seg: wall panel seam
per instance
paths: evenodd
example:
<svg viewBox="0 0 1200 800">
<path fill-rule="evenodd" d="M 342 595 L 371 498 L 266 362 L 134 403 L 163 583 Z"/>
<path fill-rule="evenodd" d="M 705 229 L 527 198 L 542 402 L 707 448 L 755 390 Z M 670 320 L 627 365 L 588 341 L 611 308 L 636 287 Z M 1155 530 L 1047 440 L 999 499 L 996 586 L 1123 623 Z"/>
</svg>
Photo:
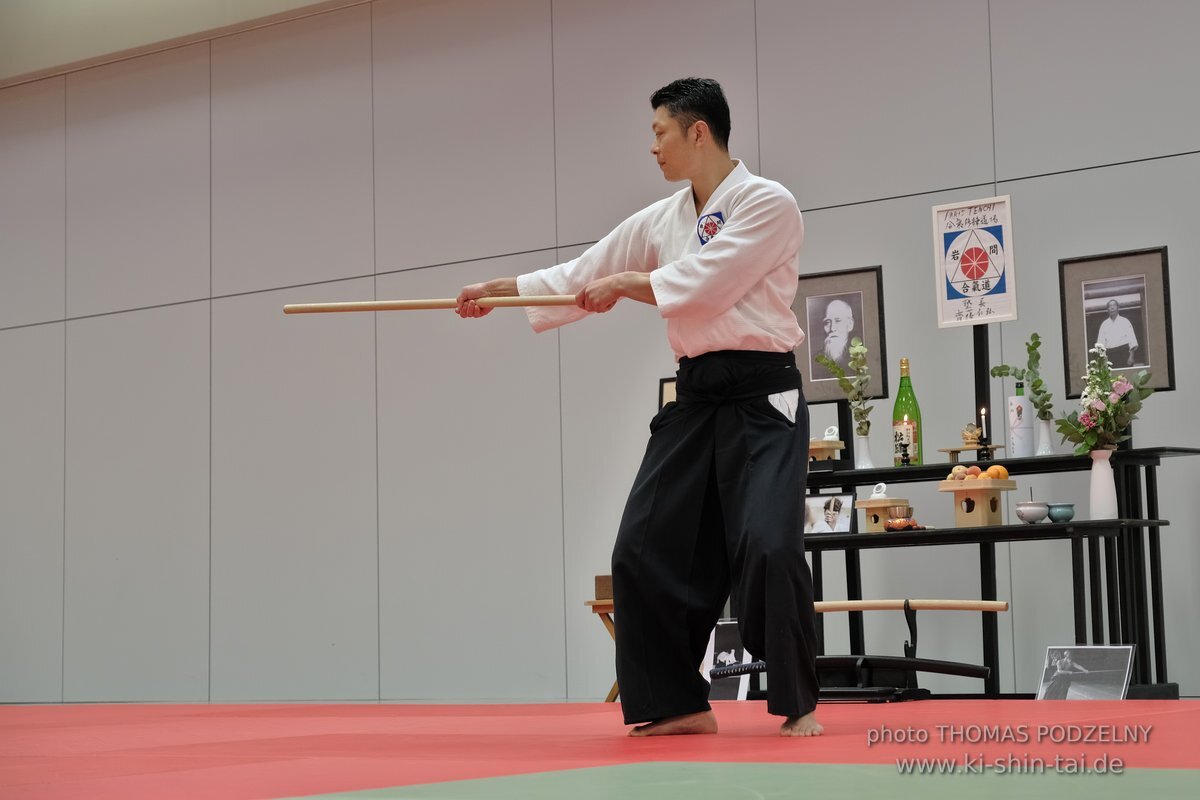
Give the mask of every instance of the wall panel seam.
<svg viewBox="0 0 1200 800">
<path fill-rule="evenodd" d="M 208 495 L 209 499 L 208 574 L 208 655 L 207 696 L 208 702 L 212 702 L 213 628 L 212 622 L 213 612 L 213 454 L 214 450 L 213 401 L 214 358 L 213 353 L 213 303 L 211 299 L 213 291 L 213 154 L 212 95 L 212 42 L 208 41 L 208 56 L 209 78 L 208 84 L 209 106 L 208 112 L 209 130 L 209 221 L 209 298 L 208 302 L 209 322 L 209 477 Z"/>
<path fill-rule="evenodd" d="M 376 603 L 377 690 L 376 701 L 382 703 L 382 613 L 381 516 L 380 501 L 381 489 L 379 427 L 379 337 L 378 314 L 373 317 L 374 349 L 375 475 L 376 500 L 375 504 L 376 518 Z M 374 3 L 369 6 L 369 41 L 371 117 L 372 203 L 372 238 L 373 298 L 379 300 L 378 281 L 378 217 L 376 175 L 375 85 L 374 29 Z"/>
<path fill-rule="evenodd" d="M 68 135 L 67 80 L 64 76 L 63 81 L 63 210 L 63 312 L 64 320 L 62 324 L 63 346 L 63 385 L 62 390 L 63 412 L 62 485 L 62 565 L 60 649 L 60 702 L 65 702 L 66 647 L 67 579 L 66 567 L 67 547 L 67 392 L 68 383 L 67 362 L 67 317 L 68 248 L 69 242 L 68 231 L 69 188 L 68 149 L 67 143 Z"/>
</svg>

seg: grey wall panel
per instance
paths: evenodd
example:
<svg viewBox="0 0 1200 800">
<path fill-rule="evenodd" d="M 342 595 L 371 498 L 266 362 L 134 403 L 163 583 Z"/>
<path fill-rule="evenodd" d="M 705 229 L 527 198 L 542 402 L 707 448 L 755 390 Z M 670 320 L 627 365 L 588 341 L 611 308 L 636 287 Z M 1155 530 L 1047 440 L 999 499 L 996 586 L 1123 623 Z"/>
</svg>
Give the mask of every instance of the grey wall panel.
<svg viewBox="0 0 1200 800">
<path fill-rule="evenodd" d="M 62 700 L 63 500 L 64 326 L 53 324 L 0 332 L 0 374 L 6 376 L 0 397 L 0 495 L 0 642 L 0 702 L 54 702 Z"/>
<path fill-rule="evenodd" d="M 196 303 L 67 322 L 65 650 L 63 696 L 66 701 L 129 700 L 205 700 L 208 687 L 209 421 L 209 304 Z"/>
<path fill-rule="evenodd" d="M 594 596 L 594 575 L 611 573 L 611 553 L 621 515 L 649 437 L 648 425 L 658 408 L 659 380 L 675 376 L 675 359 L 666 340 L 666 325 L 654 308 L 625 299 L 610 312 L 577 322 L 562 331 L 563 406 L 562 411 L 566 602 L 567 613 L 569 696 L 574 699 L 602 700 L 614 680 L 614 645 L 598 619 L 582 603 Z"/>
<path fill-rule="evenodd" d="M 374 76 L 376 215 L 379 271 L 384 271 L 526 251 L 555 244 L 554 130 L 550 6 L 549 0 L 418 2 L 377 2 L 374 8 Z"/>
<path fill-rule="evenodd" d="M 209 295 L 209 62 L 207 45 L 196 45 L 69 75 L 66 80 L 67 130 L 67 312 L 74 316 L 195 299 Z"/>
<path fill-rule="evenodd" d="M 997 176 L 1002 180 L 1150 157 L 1200 150 L 1200 110 L 1193 101 L 1200 67 L 1200 54 L 1194 45 L 1195 30 L 1200 29 L 1200 5 L 1184 0 L 1155 0 L 1134 4 L 1114 1 L 1066 0 L 1049 4 L 1035 0 L 1009 0 L 991 3 L 992 54 L 994 75 Z"/>
<path fill-rule="evenodd" d="M 758 44 L 763 172 L 789 186 L 804 209 L 952 188 L 992 180 L 991 125 L 986 0 L 922 0 L 900 3 L 865 0 L 838 2 L 766 0 L 757 4 Z"/>
<path fill-rule="evenodd" d="M 0 91 L 0 328 L 62 318 L 65 313 L 65 144 L 64 79 L 56 78 Z"/>
<path fill-rule="evenodd" d="M 559 333 L 534 335 L 521 309 L 501 309 L 480 320 L 462 320 L 449 311 L 402 312 L 378 315 L 381 626 L 382 695 L 386 699 L 562 699 L 565 695 L 561 455 L 559 413 Z M 546 266 L 553 257 L 527 255 L 379 277 L 379 297 L 452 297 L 463 284 Z"/>
<path fill-rule="evenodd" d="M 377 652 L 374 330 L 371 314 L 283 315 L 283 303 L 371 299 L 373 278 L 213 300 L 212 698 L 227 700 L 368 699 L 378 697 Z"/>
<path fill-rule="evenodd" d="M 212 92 L 213 292 L 218 295 L 373 273 L 372 214 L 370 6 L 360 6 L 212 42 Z"/>
<path fill-rule="evenodd" d="M 754 3 L 749 0 L 671 0 L 615 5 L 576 0 L 555 0 L 554 13 L 555 123 L 559 245 L 570 245 L 597 240 L 630 214 L 654 201 L 682 188 L 684 184 L 667 184 L 649 151 L 652 144 L 650 94 L 670 81 L 692 75 L 720 80 L 730 103 L 732 120 L 731 155 L 743 159 L 752 171 L 758 171 L 758 100 L 755 57 Z"/>
<path fill-rule="evenodd" d="M 1057 416 L 1070 412 L 1078 401 L 1065 399 L 1057 263 L 1059 259 L 1164 245 L 1168 247 L 1173 336 L 1175 344 L 1176 391 L 1151 395 L 1134 427 L 1135 443 L 1142 446 L 1169 445 L 1200 447 L 1200 436 L 1188 422 L 1192 400 L 1200 391 L 1200 364 L 1191 345 L 1200 335 L 1200 321 L 1190 310 L 1188 299 L 1200 293 L 1200 278 L 1191 266 L 1200 256 L 1200 239 L 1194 223 L 1194 188 L 1200 180 L 1200 156 L 1195 155 L 1001 184 L 1000 190 L 1013 196 L 1017 241 L 1023 263 L 1021 290 L 1022 319 L 1003 326 L 1004 353 L 1023 364 L 1023 343 L 1035 329 L 1043 335 L 1043 373 L 1054 396 Z M 1194 572 L 1200 560 L 1200 544 L 1191 534 L 1191 499 L 1200 494 L 1200 478 L 1193 458 L 1165 460 L 1158 470 L 1160 516 L 1175 523 L 1162 532 L 1169 675 L 1186 695 L 1200 694 L 1200 676 L 1193 667 L 1200 659 L 1200 642 L 1187 633 L 1194 629 L 1194 612 L 1200 603 Z M 1034 681 L 1047 645 L 1071 643 L 1071 631 L 1059 611 L 1060 625 L 1051 631 L 1042 626 L 1017 633 L 1017 664 L 1026 685 Z M 1077 503 L 1077 514 L 1087 517 L 1087 483 L 1085 475 L 1047 476 L 1041 491 L 1049 498 Z M 1032 594 L 1044 585 L 1061 582 L 1063 574 L 1031 554 L 1018 562 L 1014 548 L 1014 574 Z M 1101 203 L 1080 200 L 1101 197 Z"/>
</svg>

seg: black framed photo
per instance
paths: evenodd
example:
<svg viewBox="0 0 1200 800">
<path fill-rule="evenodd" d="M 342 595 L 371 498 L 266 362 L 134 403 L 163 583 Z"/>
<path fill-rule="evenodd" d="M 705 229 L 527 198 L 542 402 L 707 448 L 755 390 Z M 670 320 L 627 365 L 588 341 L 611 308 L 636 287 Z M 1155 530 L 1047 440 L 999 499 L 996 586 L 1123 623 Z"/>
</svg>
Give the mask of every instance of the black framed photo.
<svg viewBox="0 0 1200 800">
<path fill-rule="evenodd" d="M 1103 344 L 1115 372 L 1131 375 L 1146 369 L 1152 374 L 1148 386 L 1160 391 L 1173 390 L 1175 385 L 1168 271 L 1167 247 L 1152 248 L 1059 260 L 1061 310 L 1066 398 L 1079 398 L 1083 391 L 1090 349 L 1097 343 Z"/>
<path fill-rule="evenodd" d="M 676 377 L 659 379 L 658 409 L 660 410 L 667 404 L 676 400 Z"/>
<path fill-rule="evenodd" d="M 802 374 L 804 396 L 809 404 L 834 402 L 845 399 L 836 377 L 815 359 L 823 353 L 844 369 L 848 377 L 854 375 L 849 367 L 849 344 L 854 337 L 860 338 L 866 346 L 870 380 L 868 397 L 885 399 L 888 395 L 887 364 L 884 329 L 882 266 L 869 267 L 800 276 L 797 294 L 792 307 L 806 336 L 805 340 L 796 350 L 797 362 Z"/>
<path fill-rule="evenodd" d="M 805 498 L 805 518 L 803 530 L 804 534 L 817 533 L 852 532 L 853 528 L 854 494 L 830 494 L 828 495 L 810 495 Z"/>
</svg>

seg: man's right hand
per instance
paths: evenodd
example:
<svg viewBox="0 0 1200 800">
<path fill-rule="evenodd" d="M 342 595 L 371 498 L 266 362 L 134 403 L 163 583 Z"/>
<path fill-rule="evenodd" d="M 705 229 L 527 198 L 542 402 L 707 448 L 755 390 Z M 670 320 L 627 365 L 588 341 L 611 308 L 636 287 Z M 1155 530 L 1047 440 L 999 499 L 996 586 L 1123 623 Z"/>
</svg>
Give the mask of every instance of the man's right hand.
<svg viewBox="0 0 1200 800">
<path fill-rule="evenodd" d="M 489 296 L 486 283 L 479 283 L 465 286 L 456 298 L 456 313 L 463 318 L 476 318 L 485 316 L 493 310 L 489 308 L 480 307 L 474 300 Z"/>
</svg>

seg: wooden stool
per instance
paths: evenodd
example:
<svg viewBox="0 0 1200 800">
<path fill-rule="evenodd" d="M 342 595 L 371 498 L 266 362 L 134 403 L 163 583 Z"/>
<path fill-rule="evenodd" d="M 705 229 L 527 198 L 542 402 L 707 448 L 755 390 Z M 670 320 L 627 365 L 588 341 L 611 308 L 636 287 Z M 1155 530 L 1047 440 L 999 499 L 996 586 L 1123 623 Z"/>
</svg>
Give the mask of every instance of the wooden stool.
<svg viewBox="0 0 1200 800">
<path fill-rule="evenodd" d="M 614 610 L 614 603 L 612 598 L 585 601 L 585 605 L 589 606 L 594 614 L 598 616 L 615 642 L 615 624 L 612 617 Z M 619 694 L 618 683 L 614 681 L 613 685 L 605 699 L 605 702 L 614 702 Z"/>
</svg>

